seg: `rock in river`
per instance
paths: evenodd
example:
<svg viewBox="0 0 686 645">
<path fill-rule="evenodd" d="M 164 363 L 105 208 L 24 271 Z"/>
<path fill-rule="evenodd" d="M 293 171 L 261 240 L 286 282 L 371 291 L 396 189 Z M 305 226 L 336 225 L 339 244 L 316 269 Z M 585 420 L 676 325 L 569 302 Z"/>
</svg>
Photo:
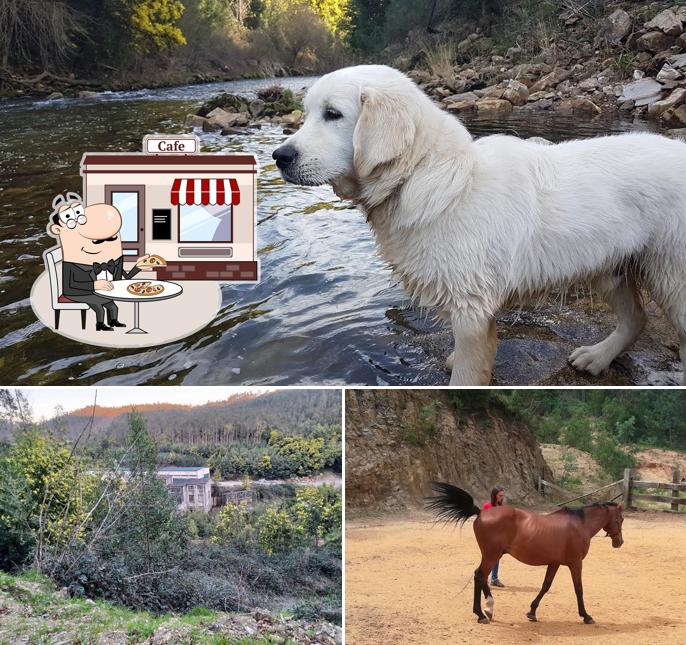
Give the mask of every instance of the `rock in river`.
<svg viewBox="0 0 686 645">
<path fill-rule="evenodd" d="M 630 100 L 634 100 L 636 108 L 645 105 L 649 105 L 661 99 L 662 85 L 655 80 L 650 78 L 643 78 L 623 86 L 621 95 L 618 99 L 620 103 Z"/>
<path fill-rule="evenodd" d="M 513 106 L 509 101 L 502 99 L 485 98 L 487 99 L 481 99 L 476 102 L 477 111 L 480 113 L 489 114 L 504 114 L 512 112 Z"/>
</svg>

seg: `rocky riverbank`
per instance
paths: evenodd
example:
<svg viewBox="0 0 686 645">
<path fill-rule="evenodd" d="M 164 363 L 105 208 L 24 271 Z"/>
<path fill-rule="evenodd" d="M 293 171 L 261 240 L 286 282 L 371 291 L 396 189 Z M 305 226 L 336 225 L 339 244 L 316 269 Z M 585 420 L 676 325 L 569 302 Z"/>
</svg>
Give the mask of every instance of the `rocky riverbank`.
<svg viewBox="0 0 686 645">
<path fill-rule="evenodd" d="M 678 136 L 686 135 L 686 6 L 657 2 L 650 3 L 610 2 L 603 17 L 591 14 L 579 5 L 576 10 L 567 9 L 558 16 L 556 33 L 549 35 L 546 45 L 539 44 L 534 49 L 514 46 L 504 50 L 493 39 L 478 29 L 460 40 L 450 26 L 442 28 L 432 44 L 417 49 L 418 37 L 411 35 L 402 54 L 394 58 L 394 65 L 406 71 L 423 89 L 446 109 L 459 115 L 474 112 L 480 115 L 501 115 L 520 110 L 533 111 L 551 110 L 577 114 L 582 118 L 616 114 L 625 119 L 635 117 L 654 120 L 659 128 Z M 503 55 L 494 55 L 494 51 L 503 51 Z"/>
<path fill-rule="evenodd" d="M 232 66 L 223 65 L 220 71 L 199 72 L 197 71 L 160 69 L 155 77 L 145 73 L 128 77 L 124 74 L 116 75 L 106 75 L 93 79 L 77 78 L 74 74 L 58 75 L 45 71 L 35 75 L 23 75 L 0 67 L 0 98 L 42 98 L 48 100 L 56 100 L 64 98 L 93 98 L 106 91 L 130 91 L 233 81 L 237 80 L 282 77 L 302 74 L 302 70 L 288 68 L 278 63 L 253 59 L 247 59 Z"/>
<path fill-rule="evenodd" d="M 405 72 L 443 108 L 460 116 L 475 113 L 485 116 L 500 117 L 516 111 L 553 111 L 577 115 L 582 119 L 613 115 L 626 119 L 636 118 L 653 120 L 659 129 L 670 135 L 686 137 L 686 5 L 665 7 L 663 2 L 637 7 L 635 3 L 615 3 L 599 22 L 588 15 L 564 13 L 559 16 L 561 30 L 552 46 L 535 54 L 520 47 L 509 47 L 503 55 L 493 55 L 499 48 L 483 32 L 475 31 L 455 44 L 442 35 L 442 44 L 434 44 L 433 54 L 426 47 L 413 55 L 400 55 L 388 61 Z M 240 134 L 246 128 L 258 128 L 267 123 L 281 125 L 286 135 L 294 132 L 302 123 L 302 94 L 291 94 L 277 87 L 264 89 L 253 101 L 237 95 L 223 94 L 204 105 L 197 114 L 189 115 L 185 125 L 227 135 Z M 416 34 L 411 41 L 420 41 Z"/>
</svg>

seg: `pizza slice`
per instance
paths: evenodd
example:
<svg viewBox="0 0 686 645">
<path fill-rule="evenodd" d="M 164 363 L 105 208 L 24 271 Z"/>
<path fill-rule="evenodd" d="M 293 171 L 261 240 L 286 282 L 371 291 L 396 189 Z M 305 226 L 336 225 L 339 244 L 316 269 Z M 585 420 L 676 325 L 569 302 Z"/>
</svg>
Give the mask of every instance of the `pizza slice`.
<svg viewBox="0 0 686 645">
<path fill-rule="evenodd" d="M 167 265 L 166 261 L 162 256 L 155 254 L 151 254 L 147 258 L 138 260 L 135 266 L 142 267 L 150 267 L 154 268 L 159 267 L 166 267 Z"/>
</svg>

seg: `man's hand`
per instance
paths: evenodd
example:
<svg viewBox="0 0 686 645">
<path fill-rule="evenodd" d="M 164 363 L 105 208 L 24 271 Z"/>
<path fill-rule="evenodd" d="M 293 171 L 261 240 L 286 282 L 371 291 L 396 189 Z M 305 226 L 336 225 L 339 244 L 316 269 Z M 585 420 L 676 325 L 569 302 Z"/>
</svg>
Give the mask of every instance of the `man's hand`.
<svg viewBox="0 0 686 645">
<path fill-rule="evenodd" d="M 113 285 L 111 281 L 105 280 L 96 280 L 94 283 L 94 290 L 100 290 L 109 291 L 113 290 Z"/>
</svg>

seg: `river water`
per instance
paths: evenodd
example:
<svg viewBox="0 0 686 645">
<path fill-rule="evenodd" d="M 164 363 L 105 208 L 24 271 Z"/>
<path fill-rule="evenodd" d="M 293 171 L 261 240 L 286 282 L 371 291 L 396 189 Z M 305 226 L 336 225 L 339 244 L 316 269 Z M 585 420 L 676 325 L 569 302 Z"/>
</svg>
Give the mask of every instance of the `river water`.
<svg viewBox="0 0 686 645">
<path fill-rule="evenodd" d="M 66 190 L 82 190 L 78 164 L 84 151 L 139 151 L 144 134 L 182 132 L 186 113 L 195 112 L 201 102 L 222 90 L 249 94 L 276 81 L 268 79 L 105 94 L 91 100 L 67 99 L 52 102 L 24 100 L 0 102 L 0 385 L 60 384 L 319 385 L 361 384 L 378 385 L 428 385 L 448 382 L 441 357 L 421 340 L 439 331 L 429 312 L 415 310 L 376 253 L 374 243 L 363 216 L 326 187 L 296 187 L 283 183 L 271 159 L 271 152 L 285 138 L 279 127 L 267 126 L 251 134 L 228 137 L 201 133 L 203 150 L 255 153 L 262 169 L 258 180 L 257 243 L 262 279 L 259 285 L 223 285 L 223 303 L 216 321 L 187 339 L 153 349 L 135 350 L 102 349 L 68 340 L 43 327 L 35 318 L 28 301 L 31 285 L 43 269 L 41 253 L 55 242 L 44 233 L 53 195 Z M 525 137 L 537 135 L 553 140 L 646 128 L 646 124 L 535 113 L 514 115 L 494 122 L 471 118 L 465 123 L 476 136 L 503 131 Z M 312 78 L 278 79 L 279 84 L 296 89 L 311 85 Z"/>
</svg>

